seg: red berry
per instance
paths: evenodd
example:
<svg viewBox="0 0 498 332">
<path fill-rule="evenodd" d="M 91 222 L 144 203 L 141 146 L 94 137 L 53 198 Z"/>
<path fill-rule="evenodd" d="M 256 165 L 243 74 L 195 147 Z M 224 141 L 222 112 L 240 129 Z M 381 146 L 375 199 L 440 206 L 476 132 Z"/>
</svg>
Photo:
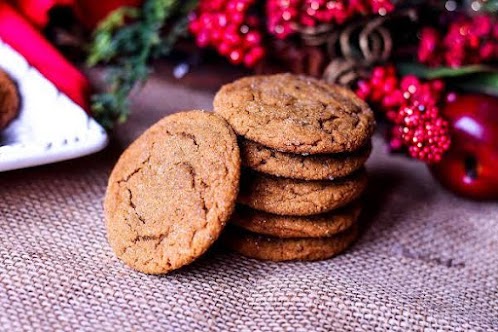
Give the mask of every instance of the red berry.
<svg viewBox="0 0 498 332">
<path fill-rule="evenodd" d="M 248 67 L 252 67 L 258 63 L 263 57 L 265 52 L 263 48 L 261 47 L 254 47 L 250 52 L 245 55 L 244 60 L 244 64 Z"/>
<path fill-rule="evenodd" d="M 375 67 L 372 72 L 372 77 L 377 78 L 383 78 L 385 77 L 387 73 L 387 69 L 384 67 L 382 67 L 378 66 L 380 67 Z"/>
<path fill-rule="evenodd" d="M 200 0 L 197 11 L 189 16 L 189 29 L 195 37 L 197 45 L 201 47 L 213 47 L 222 55 L 228 57 L 231 62 L 238 64 L 244 61 L 245 65 L 252 66 L 256 64 L 264 55 L 263 43 L 261 35 L 259 19 L 256 15 L 249 14 L 249 10 L 256 2 L 256 0 Z"/>
<path fill-rule="evenodd" d="M 258 32 L 254 31 L 251 31 L 247 33 L 245 37 L 245 41 L 250 45 L 253 46 L 259 45 L 261 42 L 261 36 Z"/>
<path fill-rule="evenodd" d="M 498 36 L 498 25 L 490 15 L 479 15 L 474 17 L 464 17 L 453 21 L 448 25 L 446 34 L 442 37 L 437 30 L 433 28 L 424 28 L 421 32 L 421 38 L 418 50 L 418 58 L 420 62 L 432 66 L 444 65 L 454 67 L 459 67 L 466 64 L 472 64 L 486 62 L 493 62 L 498 60 L 498 53 L 493 45 Z"/>
<path fill-rule="evenodd" d="M 227 14 L 221 13 L 217 15 L 217 22 L 220 27 L 225 27 L 228 23 L 228 21 L 226 15 Z"/>
<path fill-rule="evenodd" d="M 210 36 L 211 42 L 215 45 L 219 44 L 219 43 L 223 37 L 223 32 L 219 29 L 215 29 L 211 31 L 211 35 Z"/>
<path fill-rule="evenodd" d="M 243 60 L 243 53 L 241 49 L 237 49 L 230 52 L 229 57 L 230 61 L 235 64 L 240 64 Z"/>
<path fill-rule="evenodd" d="M 235 12 L 230 14 L 230 21 L 234 23 L 239 25 L 243 23 L 244 21 L 244 14 L 240 12 Z"/>
<path fill-rule="evenodd" d="M 196 41 L 197 45 L 202 48 L 208 46 L 210 41 L 208 33 L 204 30 L 197 34 Z"/>
<path fill-rule="evenodd" d="M 192 20 L 190 24 L 189 25 L 189 29 L 191 33 L 195 35 L 199 33 L 202 27 L 202 26 L 199 20 Z"/>
<path fill-rule="evenodd" d="M 217 49 L 220 54 L 224 56 L 228 56 L 229 55 L 232 48 L 230 44 L 224 41 L 222 42 L 221 42 Z"/>
<path fill-rule="evenodd" d="M 232 45 L 238 45 L 241 43 L 242 39 L 240 35 L 237 32 L 229 30 L 226 30 L 224 36 L 224 41 Z"/>
<path fill-rule="evenodd" d="M 428 163 L 434 163 L 441 159 L 443 153 L 449 148 L 450 140 L 447 122 L 443 119 L 437 106 L 443 98 L 444 85 L 443 81 L 421 82 L 416 76 L 408 75 L 398 80 L 393 66 L 374 68 L 368 81 L 362 80 L 358 82 L 357 94 L 378 109 L 383 112 L 387 120 L 392 123 L 390 146 L 393 150 L 405 150 L 412 157 Z"/>
<path fill-rule="evenodd" d="M 479 51 L 479 56 L 485 61 L 492 59 L 495 53 L 495 47 L 494 43 L 490 42 L 484 42 L 480 48 Z"/>
<path fill-rule="evenodd" d="M 397 79 L 393 77 L 389 77 L 385 79 L 385 80 L 382 87 L 383 88 L 383 92 L 387 94 L 394 92 L 397 86 Z"/>
</svg>

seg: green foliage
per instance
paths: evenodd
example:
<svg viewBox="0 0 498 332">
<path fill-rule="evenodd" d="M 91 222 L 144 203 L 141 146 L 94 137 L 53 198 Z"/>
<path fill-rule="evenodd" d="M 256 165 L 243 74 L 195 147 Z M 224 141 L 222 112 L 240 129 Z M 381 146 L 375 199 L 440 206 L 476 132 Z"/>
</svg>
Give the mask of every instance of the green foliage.
<svg viewBox="0 0 498 332">
<path fill-rule="evenodd" d="M 498 97 L 498 72 L 488 72 L 486 73 L 478 74 L 474 74 L 466 76 L 452 82 L 455 87 L 462 90 L 462 91 L 475 92 L 486 94 Z"/>
<path fill-rule="evenodd" d="M 498 1 L 496 0 L 489 0 L 485 2 L 483 2 L 482 6 L 483 6 L 482 10 L 485 11 L 492 13 L 497 13 L 498 11 Z"/>
<path fill-rule="evenodd" d="M 97 120 L 106 128 L 112 128 L 116 122 L 124 122 L 130 113 L 128 97 L 137 83 L 145 81 L 151 72 L 150 61 L 168 54 L 178 39 L 187 34 L 187 15 L 198 3 L 194 0 L 185 1 L 167 0 L 145 0 L 141 9 L 126 7 L 120 8 L 109 15 L 104 21 L 100 23 L 94 34 L 94 38 L 87 61 L 89 66 L 94 66 L 100 63 L 108 64 L 107 78 L 108 88 L 105 92 L 92 96 L 92 110 Z M 164 34 L 166 22 L 169 28 Z"/>
<path fill-rule="evenodd" d="M 412 74 L 423 79 L 444 79 L 447 84 L 453 88 L 460 89 L 464 91 L 475 92 L 498 96 L 498 68 L 485 65 L 469 65 L 457 68 L 443 67 L 437 67 L 433 68 L 417 63 L 397 63 L 398 72 L 402 75 Z"/>
<path fill-rule="evenodd" d="M 425 79 L 430 79 L 459 77 L 473 74 L 484 73 L 498 72 L 497 68 L 486 65 L 482 65 L 478 64 L 474 65 L 469 65 L 455 68 L 449 67 L 429 67 L 419 63 L 408 63 L 399 63 L 396 65 L 400 74 L 405 75 L 412 74 Z"/>
</svg>

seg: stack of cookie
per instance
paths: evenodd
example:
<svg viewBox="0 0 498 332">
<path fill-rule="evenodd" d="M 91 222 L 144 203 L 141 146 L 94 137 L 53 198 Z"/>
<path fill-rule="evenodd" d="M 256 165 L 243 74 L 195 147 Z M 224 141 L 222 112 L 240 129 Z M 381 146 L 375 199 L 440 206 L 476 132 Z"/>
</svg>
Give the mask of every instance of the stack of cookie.
<svg viewBox="0 0 498 332">
<path fill-rule="evenodd" d="M 231 224 L 224 236 L 224 243 L 241 254 L 258 259 L 278 261 L 289 260 L 316 260 L 328 258 L 346 249 L 355 239 L 358 233 L 357 220 L 361 210 L 359 199 L 366 187 L 367 177 L 363 166 L 371 151 L 371 137 L 375 125 L 373 113 L 366 104 L 351 91 L 312 78 L 287 74 L 247 77 L 224 86 L 217 94 L 214 101 L 215 111 L 227 120 L 239 137 L 243 170 L 238 206 L 231 220 Z"/>
</svg>

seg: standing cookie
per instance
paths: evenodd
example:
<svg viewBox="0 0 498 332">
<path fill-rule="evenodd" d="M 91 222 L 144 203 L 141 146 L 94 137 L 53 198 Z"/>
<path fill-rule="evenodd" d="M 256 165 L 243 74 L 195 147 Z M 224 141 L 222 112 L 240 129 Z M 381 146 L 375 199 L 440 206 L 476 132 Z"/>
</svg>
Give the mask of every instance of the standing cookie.
<svg viewBox="0 0 498 332">
<path fill-rule="evenodd" d="M 110 177 L 104 205 L 109 242 L 116 255 L 127 264 L 137 270 L 147 273 L 155 274 L 166 273 L 190 263 L 206 251 L 217 238 L 230 216 L 234 207 L 238 191 L 240 172 L 240 156 L 235 134 L 222 118 L 214 114 L 202 111 L 190 111 L 169 116 L 156 123 L 134 142 L 121 156 Z"/>
<path fill-rule="evenodd" d="M 16 85 L 12 80 L 5 72 L 0 69 L 0 130 L 6 127 L 17 115 L 19 111 L 20 101 L 19 96 Z"/>
<path fill-rule="evenodd" d="M 281 151 L 295 153 L 334 153 L 355 151 L 366 145 L 374 129 L 374 114 L 367 105 L 350 90 L 309 77 L 285 74 L 247 77 L 221 87 L 214 100 L 214 110 L 228 121 L 237 134 L 267 147 Z"/>
</svg>

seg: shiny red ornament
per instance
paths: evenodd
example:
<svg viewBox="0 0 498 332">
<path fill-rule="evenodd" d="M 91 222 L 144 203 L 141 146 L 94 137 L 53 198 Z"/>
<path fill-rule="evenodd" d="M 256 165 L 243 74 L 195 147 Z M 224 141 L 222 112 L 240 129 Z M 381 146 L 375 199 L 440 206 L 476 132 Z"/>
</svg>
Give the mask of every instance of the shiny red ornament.
<svg viewBox="0 0 498 332">
<path fill-rule="evenodd" d="M 498 98 L 489 96 L 474 94 L 457 96 L 447 103 L 441 112 L 449 122 L 452 140 L 452 146 L 439 163 L 432 165 L 431 170 L 435 178 L 444 186 L 450 190 L 464 197 L 481 200 L 498 199 Z"/>
</svg>

